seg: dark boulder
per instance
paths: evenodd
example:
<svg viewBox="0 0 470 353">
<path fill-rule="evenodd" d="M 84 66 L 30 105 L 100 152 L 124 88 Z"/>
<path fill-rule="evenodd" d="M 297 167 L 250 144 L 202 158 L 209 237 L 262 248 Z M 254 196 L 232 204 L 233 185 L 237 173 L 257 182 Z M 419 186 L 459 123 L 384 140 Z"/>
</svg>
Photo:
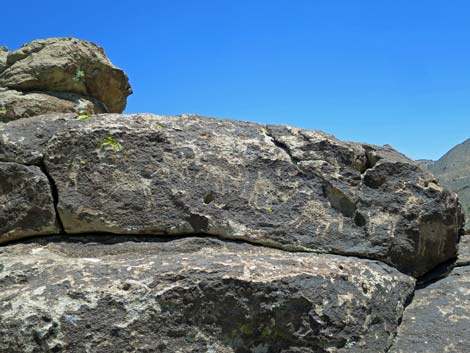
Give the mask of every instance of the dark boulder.
<svg viewBox="0 0 470 353">
<path fill-rule="evenodd" d="M 207 238 L 191 238 L 165 241 L 142 237 L 137 239 L 88 235 L 66 239 L 40 239 L 0 248 L 0 302 L 7 304 L 0 306 L 0 352 L 182 352 L 244 353 L 249 352 L 282 353 L 294 352 L 313 353 L 345 352 L 380 353 L 390 347 L 405 303 L 413 291 L 414 280 L 379 262 L 338 256 L 288 252 L 245 244 L 239 244 Z"/>
<path fill-rule="evenodd" d="M 249 242 L 291 250 L 320 252 L 364 257 L 383 261 L 408 274 L 420 276 L 439 264 L 455 257 L 459 232 L 463 224 L 463 216 L 456 196 L 439 186 L 432 175 L 420 169 L 415 163 L 391 148 L 340 141 L 322 132 L 192 116 L 165 117 L 152 115 L 102 115 L 81 121 L 73 115 L 53 115 L 25 119 L 0 126 L 0 160 L 28 164 L 43 163 L 56 185 L 58 194 L 58 212 L 67 233 L 103 232 L 121 234 L 149 234 L 172 235 L 203 233 L 229 239 L 242 239 Z"/>
</svg>

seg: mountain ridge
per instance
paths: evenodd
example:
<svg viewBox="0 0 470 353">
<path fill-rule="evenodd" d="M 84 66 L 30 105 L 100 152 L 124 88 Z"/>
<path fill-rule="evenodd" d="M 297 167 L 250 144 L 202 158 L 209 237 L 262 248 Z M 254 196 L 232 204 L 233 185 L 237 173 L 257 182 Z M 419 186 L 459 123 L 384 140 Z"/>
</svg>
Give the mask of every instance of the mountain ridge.
<svg viewBox="0 0 470 353">
<path fill-rule="evenodd" d="M 428 170 L 436 176 L 442 184 L 452 191 L 457 193 L 462 204 L 467 220 L 470 216 L 470 137 L 452 148 L 439 159 L 437 161 L 423 160 L 416 161 L 424 168 Z"/>
</svg>

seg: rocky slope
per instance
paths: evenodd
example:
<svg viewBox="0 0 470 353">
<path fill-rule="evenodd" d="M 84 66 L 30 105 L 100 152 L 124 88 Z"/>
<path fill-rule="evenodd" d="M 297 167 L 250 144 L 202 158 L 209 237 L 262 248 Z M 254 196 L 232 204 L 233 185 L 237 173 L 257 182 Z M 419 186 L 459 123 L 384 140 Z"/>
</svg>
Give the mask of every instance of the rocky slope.
<svg viewBox="0 0 470 353">
<path fill-rule="evenodd" d="M 132 93 L 126 74 L 121 70 L 112 65 L 102 48 L 92 43 L 72 38 L 52 38 L 44 40 L 36 40 L 23 46 L 19 49 L 11 52 L 5 47 L 0 47 L 0 122 L 7 122 L 21 118 L 43 114 L 50 112 L 74 112 L 78 114 L 93 114 L 109 112 L 119 113 L 124 110 L 127 96 Z"/>
<path fill-rule="evenodd" d="M 53 104 L 47 114 L 0 123 L 0 338 L 0 352 L 137 352 L 272 353 L 419 352 L 466 351 L 468 345 L 461 340 L 468 308 L 457 301 L 467 300 L 468 239 L 460 247 L 460 259 L 455 261 L 464 218 L 456 195 L 442 188 L 432 175 L 392 148 L 341 141 L 323 132 L 186 115 L 169 117 L 145 114 L 83 114 L 72 107 L 72 113 L 64 114 Z M 122 75 L 98 63 L 83 85 L 70 82 L 66 65 L 44 65 L 43 82 L 29 87 L 55 87 L 63 94 L 88 95 L 108 109 L 112 100 L 120 110 L 130 90 L 112 80 Z M 30 43 L 11 57 L 4 58 L 0 82 L 18 82 L 17 89 L 27 86 L 38 56 L 62 63 L 66 60 L 79 63 L 89 45 L 75 39 L 54 39 Z M 440 324 L 447 336 L 432 340 L 433 327 Z M 122 94 L 107 95 L 114 90 L 102 91 L 108 81 Z M 43 91 L 28 96 L 34 103 L 41 100 Z M 23 70 L 11 68 L 11 62 L 23 61 Z M 454 321 L 442 326 L 443 317 Z"/>
<path fill-rule="evenodd" d="M 462 143 L 453 148 L 437 161 L 425 163 L 425 167 L 430 171 L 438 178 L 440 182 L 451 190 L 457 193 L 464 209 L 467 219 L 470 217 L 470 138 Z"/>
</svg>

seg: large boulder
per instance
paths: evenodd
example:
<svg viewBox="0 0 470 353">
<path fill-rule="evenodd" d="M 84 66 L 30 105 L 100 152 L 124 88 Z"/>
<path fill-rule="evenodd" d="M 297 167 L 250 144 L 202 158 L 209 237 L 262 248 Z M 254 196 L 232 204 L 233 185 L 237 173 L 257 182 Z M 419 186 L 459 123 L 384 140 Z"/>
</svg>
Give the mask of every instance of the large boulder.
<svg viewBox="0 0 470 353">
<path fill-rule="evenodd" d="M 208 238 L 175 239 L 168 241 L 147 238 L 142 242 L 132 239 L 88 235 L 79 237 L 42 239 L 0 248 L 0 303 L 0 352 L 128 352 L 297 353 L 319 353 L 346 352 L 377 353 L 386 352 L 391 345 L 405 304 L 413 291 L 414 280 L 379 262 L 338 256 L 288 252 L 245 244 L 226 242 Z"/>
<path fill-rule="evenodd" d="M 309 251 L 356 256 L 383 261 L 408 274 L 419 277 L 439 264 L 456 256 L 456 247 L 463 222 L 463 216 L 456 196 L 440 187 L 431 174 L 422 170 L 412 161 L 391 148 L 340 141 L 323 132 L 191 116 L 166 117 L 151 115 L 102 115 L 79 121 L 75 115 L 53 115 L 24 119 L 0 126 L 0 160 L 26 164 L 42 163 L 56 185 L 58 197 L 57 210 L 66 233 L 93 233 L 182 235 L 198 233 L 297 251 Z M 0 233 L 0 242 L 11 239 L 5 239 Z"/>
<path fill-rule="evenodd" d="M 4 89 L 0 88 L 0 122 L 7 122 L 27 117 L 45 114 L 51 112 L 63 113 L 76 112 L 77 116 L 82 115 L 88 115 L 106 113 L 106 107 L 94 98 L 81 96 L 70 93 L 48 92 L 29 92 L 25 93 L 13 90 Z"/>
<path fill-rule="evenodd" d="M 72 93 L 82 96 L 92 97 L 104 104 L 109 112 L 120 113 L 125 109 L 127 96 L 132 93 L 126 74 L 111 63 L 102 48 L 92 43 L 74 38 L 51 38 L 42 40 L 35 40 L 14 51 L 9 52 L 7 56 L 6 68 L 0 74 L 0 86 L 19 91 L 26 92 L 34 91 Z M 51 108 L 50 112 L 55 112 Z"/>
</svg>

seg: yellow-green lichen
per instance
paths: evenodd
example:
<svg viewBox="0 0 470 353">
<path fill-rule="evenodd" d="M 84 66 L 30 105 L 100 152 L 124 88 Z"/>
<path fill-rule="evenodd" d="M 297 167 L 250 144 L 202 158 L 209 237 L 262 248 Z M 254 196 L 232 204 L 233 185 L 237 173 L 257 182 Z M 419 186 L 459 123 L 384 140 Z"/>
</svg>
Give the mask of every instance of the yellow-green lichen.
<svg viewBox="0 0 470 353">
<path fill-rule="evenodd" d="M 117 152 L 122 151 L 123 148 L 121 144 L 112 136 L 107 136 L 107 137 L 103 139 L 100 145 L 100 148 L 110 148 Z"/>
<path fill-rule="evenodd" d="M 267 207 L 266 210 L 268 213 L 272 213 L 273 212 L 273 208 L 271 207 Z"/>
<path fill-rule="evenodd" d="M 92 117 L 91 115 L 87 114 L 82 114 L 78 115 L 76 119 L 79 120 L 86 120 Z"/>
</svg>

